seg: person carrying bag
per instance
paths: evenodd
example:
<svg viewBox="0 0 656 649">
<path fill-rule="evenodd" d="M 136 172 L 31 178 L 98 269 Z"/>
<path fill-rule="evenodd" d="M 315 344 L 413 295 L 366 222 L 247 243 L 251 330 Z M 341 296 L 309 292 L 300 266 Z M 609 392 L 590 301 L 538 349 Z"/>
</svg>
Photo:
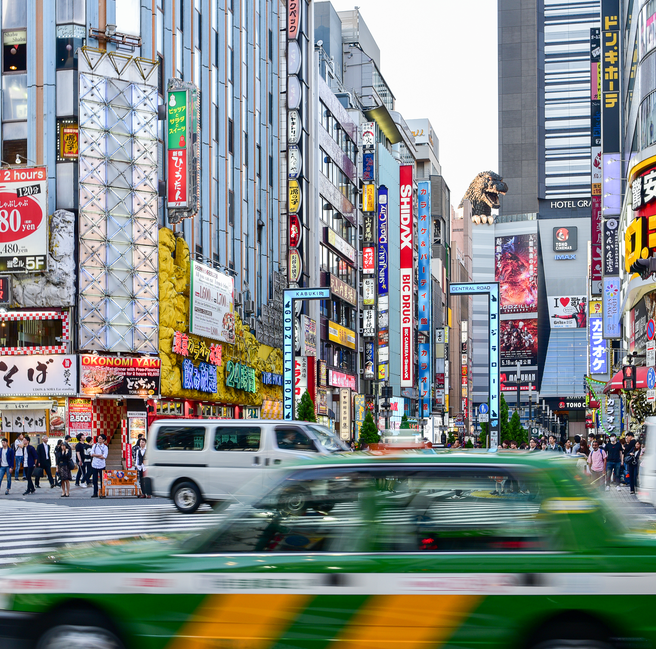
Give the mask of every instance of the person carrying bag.
<svg viewBox="0 0 656 649">
<path fill-rule="evenodd" d="M 151 498 L 151 495 L 147 491 L 144 478 L 145 470 L 145 464 L 146 442 L 145 438 L 140 438 L 136 453 L 135 462 L 138 475 L 138 478 L 141 494 L 136 497 L 141 498 Z"/>
</svg>

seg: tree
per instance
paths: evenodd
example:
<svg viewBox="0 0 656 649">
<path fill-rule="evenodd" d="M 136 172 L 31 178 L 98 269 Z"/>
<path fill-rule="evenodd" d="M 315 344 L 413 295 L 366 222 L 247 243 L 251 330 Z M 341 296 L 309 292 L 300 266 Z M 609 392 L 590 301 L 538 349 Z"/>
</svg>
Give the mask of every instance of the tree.
<svg viewBox="0 0 656 649">
<path fill-rule="evenodd" d="M 371 411 L 367 410 L 364 421 L 361 428 L 359 440 L 358 439 L 359 448 L 363 448 L 369 445 L 378 443 L 380 439 Z"/>
<path fill-rule="evenodd" d="M 299 403 L 297 411 L 297 419 L 301 421 L 316 422 L 315 409 L 314 404 L 307 389 L 303 394 Z"/>
<path fill-rule="evenodd" d="M 410 425 L 408 421 L 407 415 L 404 413 L 402 417 L 402 420 L 400 425 L 400 429 L 410 429 Z"/>
<path fill-rule="evenodd" d="M 487 422 L 483 422 L 479 425 L 481 426 L 481 431 L 479 437 L 479 441 L 482 448 L 487 448 L 487 442 L 489 430 L 489 425 Z"/>
<path fill-rule="evenodd" d="M 474 446 L 473 442 L 472 442 L 471 438 L 469 438 L 466 443 L 465 446 L 465 448 L 473 448 Z"/>
<path fill-rule="evenodd" d="M 518 447 L 523 443 L 527 443 L 528 439 L 528 433 L 521 425 L 519 413 L 515 411 L 512 416 L 509 425 L 509 440 L 516 440 Z"/>
<path fill-rule="evenodd" d="M 503 393 L 501 393 L 500 398 L 500 415 L 499 419 L 500 431 L 500 438 L 499 442 L 508 441 L 511 439 L 510 433 L 509 420 L 509 409 Z"/>
</svg>

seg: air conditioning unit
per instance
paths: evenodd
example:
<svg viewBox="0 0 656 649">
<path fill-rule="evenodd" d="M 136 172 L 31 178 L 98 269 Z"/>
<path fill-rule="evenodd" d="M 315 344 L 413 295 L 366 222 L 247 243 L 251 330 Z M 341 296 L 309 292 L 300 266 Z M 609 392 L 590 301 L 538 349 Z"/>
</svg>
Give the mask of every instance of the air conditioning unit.
<svg viewBox="0 0 656 649">
<path fill-rule="evenodd" d="M 251 331 L 252 333 L 256 328 L 257 324 L 257 320 L 255 316 L 250 316 L 250 318 L 248 320 Z"/>
<path fill-rule="evenodd" d="M 244 312 L 247 314 L 252 314 L 255 310 L 255 302 L 252 300 L 246 300 L 244 303 Z"/>
<path fill-rule="evenodd" d="M 242 308 L 240 304 L 238 306 L 236 302 L 235 301 L 236 307 L 235 305 L 235 310 L 239 318 L 243 321 L 243 312 Z"/>
<path fill-rule="evenodd" d="M 241 306 L 242 304 L 242 296 L 241 292 L 235 292 L 234 297 L 234 302 L 235 306 Z"/>
</svg>

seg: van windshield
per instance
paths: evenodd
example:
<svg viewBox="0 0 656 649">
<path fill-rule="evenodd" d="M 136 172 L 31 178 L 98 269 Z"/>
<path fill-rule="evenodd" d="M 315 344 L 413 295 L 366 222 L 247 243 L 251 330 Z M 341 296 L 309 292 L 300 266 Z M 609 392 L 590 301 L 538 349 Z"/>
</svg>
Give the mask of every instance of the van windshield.
<svg viewBox="0 0 656 649">
<path fill-rule="evenodd" d="M 327 427 L 320 425 L 313 424 L 308 426 L 308 427 L 314 434 L 323 447 L 328 451 L 333 452 L 345 451 L 350 449 L 331 431 Z"/>
</svg>

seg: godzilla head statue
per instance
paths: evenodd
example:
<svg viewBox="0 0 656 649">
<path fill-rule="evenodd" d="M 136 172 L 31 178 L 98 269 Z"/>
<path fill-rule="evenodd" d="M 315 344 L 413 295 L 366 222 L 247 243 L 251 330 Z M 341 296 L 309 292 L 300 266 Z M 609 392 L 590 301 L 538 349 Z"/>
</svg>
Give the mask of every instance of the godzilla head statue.
<svg viewBox="0 0 656 649">
<path fill-rule="evenodd" d="M 468 199 L 472 205 L 472 220 L 475 224 L 486 223 L 490 225 L 494 222 L 494 218 L 491 213 L 492 209 L 499 209 L 499 195 L 505 194 L 508 190 L 507 184 L 503 182 L 502 176 L 490 171 L 486 171 L 478 174 L 472 182 L 466 192 L 459 206 L 462 207 L 464 200 Z"/>
</svg>

